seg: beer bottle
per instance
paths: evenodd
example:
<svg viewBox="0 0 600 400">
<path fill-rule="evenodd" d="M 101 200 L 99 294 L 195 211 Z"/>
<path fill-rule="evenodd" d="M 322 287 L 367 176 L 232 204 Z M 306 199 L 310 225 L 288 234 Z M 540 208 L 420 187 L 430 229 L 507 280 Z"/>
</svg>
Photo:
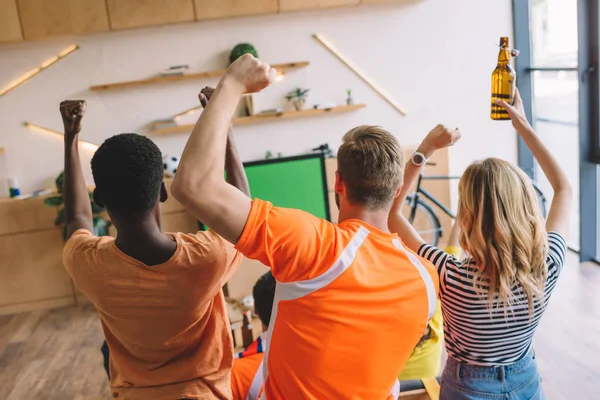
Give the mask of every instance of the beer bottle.
<svg viewBox="0 0 600 400">
<path fill-rule="evenodd" d="M 514 54 L 509 48 L 509 37 L 501 37 L 500 50 L 498 57 L 498 63 L 492 74 L 491 118 L 494 120 L 509 120 L 510 118 L 506 110 L 494 102 L 499 99 L 503 100 L 509 104 L 513 104 L 515 91 L 516 79 L 516 72 L 510 64 L 511 55 Z"/>
</svg>

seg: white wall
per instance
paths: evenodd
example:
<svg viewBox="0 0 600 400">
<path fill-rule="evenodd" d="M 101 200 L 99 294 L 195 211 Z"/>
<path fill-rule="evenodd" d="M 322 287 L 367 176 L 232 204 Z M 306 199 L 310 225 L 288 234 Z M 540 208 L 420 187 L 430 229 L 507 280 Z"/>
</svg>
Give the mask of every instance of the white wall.
<svg viewBox="0 0 600 400">
<path fill-rule="evenodd" d="M 124 132 L 149 133 L 146 124 L 196 105 L 196 95 L 202 86 L 217 83 L 212 79 L 101 92 L 88 91 L 89 85 L 148 77 L 171 65 L 187 63 L 193 72 L 225 67 L 228 51 L 237 43 L 245 40 L 256 45 L 262 58 L 273 63 L 310 60 L 310 67 L 290 73 L 285 79 L 257 96 L 255 102 L 259 109 L 284 105 L 283 95 L 295 86 L 311 88 L 308 104 L 329 102 L 344 103 L 346 88 L 352 88 L 355 101 L 369 104 L 367 109 L 353 113 L 239 127 L 235 131 L 243 160 L 261 159 L 267 150 L 288 155 L 303 153 L 325 141 L 336 147 L 345 131 L 359 124 L 378 124 L 388 128 L 405 144 L 417 142 L 437 123 L 460 127 L 464 138 L 451 153 L 451 173 L 459 173 L 474 159 L 490 156 L 516 160 L 516 137 L 509 124 L 489 120 L 490 76 L 496 62 L 499 36 L 512 36 L 511 1 L 494 2 L 475 0 L 423 0 L 399 4 L 288 14 L 162 27 L 0 46 L 0 87 L 55 54 L 69 44 L 78 43 L 81 49 L 15 90 L 0 98 L 0 147 L 5 147 L 9 175 L 19 179 L 23 191 L 52 186 L 52 179 L 62 168 L 62 140 L 58 137 L 29 130 L 22 123 L 28 121 L 57 130 L 63 129 L 57 106 L 62 99 L 87 99 L 88 106 L 82 138 L 99 143 L 109 136 Z M 402 117 L 310 36 L 317 32 L 324 35 L 408 110 L 408 117 Z M 153 137 L 163 152 L 181 154 L 187 134 Z M 92 183 L 89 165 L 92 151 L 83 149 L 82 156 L 88 182 Z"/>
</svg>

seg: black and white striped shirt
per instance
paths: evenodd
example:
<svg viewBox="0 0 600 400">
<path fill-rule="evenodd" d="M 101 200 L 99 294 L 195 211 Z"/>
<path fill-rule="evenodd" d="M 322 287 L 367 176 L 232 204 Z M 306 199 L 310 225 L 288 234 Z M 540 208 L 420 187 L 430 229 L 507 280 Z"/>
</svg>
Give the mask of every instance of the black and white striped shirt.
<svg viewBox="0 0 600 400">
<path fill-rule="evenodd" d="M 483 298 L 474 291 L 473 277 L 478 269 L 473 261 L 468 259 L 462 262 L 433 246 L 423 244 L 419 249 L 418 254 L 432 262 L 437 268 L 440 278 L 440 296 L 443 311 L 446 348 L 450 357 L 461 362 L 483 366 L 494 366 L 511 364 L 523 358 L 531 348 L 533 336 L 565 262 L 567 248 L 565 241 L 558 233 L 548 232 L 549 250 L 546 262 L 548 273 L 544 292 L 545 296 L 545 303 L 534 302 L 534 313 L 530 317 L 527 299 L 520 285 L 515 285 L 512 290 L 515 297 L 511 308 L 505 313 L 504 308 L 497 303 L 490 311 L 487 298 Z"/>
</svg>

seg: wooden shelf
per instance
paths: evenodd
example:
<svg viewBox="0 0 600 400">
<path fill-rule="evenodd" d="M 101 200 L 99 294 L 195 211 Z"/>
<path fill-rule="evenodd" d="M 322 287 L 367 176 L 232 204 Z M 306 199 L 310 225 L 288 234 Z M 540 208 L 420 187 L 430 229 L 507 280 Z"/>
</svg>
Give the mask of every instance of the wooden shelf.
<svg viewBox="0 0 600 400">
<path fill-rule="evenodd" d="M 341 106 L 325 109 L 309 109 L 298 111 L 286 111 L 270 114 L 259 114 L 251 116 L 234 118 L 232 122 L 235 126 L 287 119 L 306 117 L 336 113 L 347 112 L 360 109 L 365 108 L 367 104 L 358 104 L 354 105 L 349 105 Z M 162 135 L 178 133 L 190 133 L 195 124 L 189 124 L 185 125 L 176 126 L 154 130 L 153 133 L 158 135 Z"/>
<path fill-rule="evenodd" d="M 182 75 L 170 76 L 158 76 L 151 78 L 142 80 L 96 85 L 90 87 L 90 90 L 95 91 L 118 89 L 137 86 L 152 84 L 175 82 L 194 79 L 219 77 L 223 76 L 226 71 L 226 69 L 217 70 L 197 73 L 191 73 Z M 295 62 L 271 65 L 280 72 L 284 73 L 291 70 L 306 67 L 309 65 L 309 61 L 303 61 L 299 62 Z"/>
</svg>

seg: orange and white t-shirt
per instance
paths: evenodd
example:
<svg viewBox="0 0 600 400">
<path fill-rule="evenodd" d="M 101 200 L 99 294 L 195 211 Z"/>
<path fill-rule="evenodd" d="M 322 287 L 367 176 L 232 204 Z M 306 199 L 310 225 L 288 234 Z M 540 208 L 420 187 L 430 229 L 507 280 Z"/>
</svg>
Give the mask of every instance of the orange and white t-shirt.
<svg viewBox="0 0 600 400">
<path fill-rule="evenodd" d="M 263 364 L 264 353 L 259 353 L 234 360 L 231 376 L 231 380 L 233 400 L 257 400 L 259 392 L 262 386 L 263 381 L 262 362 Z"/>
<path fill-rule="evenodd" d="M 399 389 L 397 379 L 405 363 L 425 331 L 427 323 L 435 311 L 438 286 L 437 273 L 430 263 L 405 247 L 397 235 L 380 231 L 359 220 L 348 220 L 336 225 L 299 210 L 274 207 L 271 203 L 255 199 L 244 230 L 236 246 L 245 255 L 270 267 L 277 283 L 263 370 L 265 381 L 262 399 L 347 399 L 382 400 L 396 397 Z"/>
<path fill-rule="evenodd" d="M 96 237 L 86 230 L 79 230 L 67 241 L 63 254 L 63 260 L 67 271 L 81 291 L 89 298 L 99 312 L 106 340 L 110 350 L 110 370 L 112 395 L 120 400 L 135 399 L 171 400 L 176 399 L 231 399 L 230 375 L 233 359 L 233 349 L 225 303 L 221 288 L 243 259 L 233 246 L 212 231 L 189 234 L 177 233 L 172 235 L 177 243 L 177 249 L 168 261 L 160 265 L 148 266 L 120 251 L 111 237 Z"/>
</svg>

